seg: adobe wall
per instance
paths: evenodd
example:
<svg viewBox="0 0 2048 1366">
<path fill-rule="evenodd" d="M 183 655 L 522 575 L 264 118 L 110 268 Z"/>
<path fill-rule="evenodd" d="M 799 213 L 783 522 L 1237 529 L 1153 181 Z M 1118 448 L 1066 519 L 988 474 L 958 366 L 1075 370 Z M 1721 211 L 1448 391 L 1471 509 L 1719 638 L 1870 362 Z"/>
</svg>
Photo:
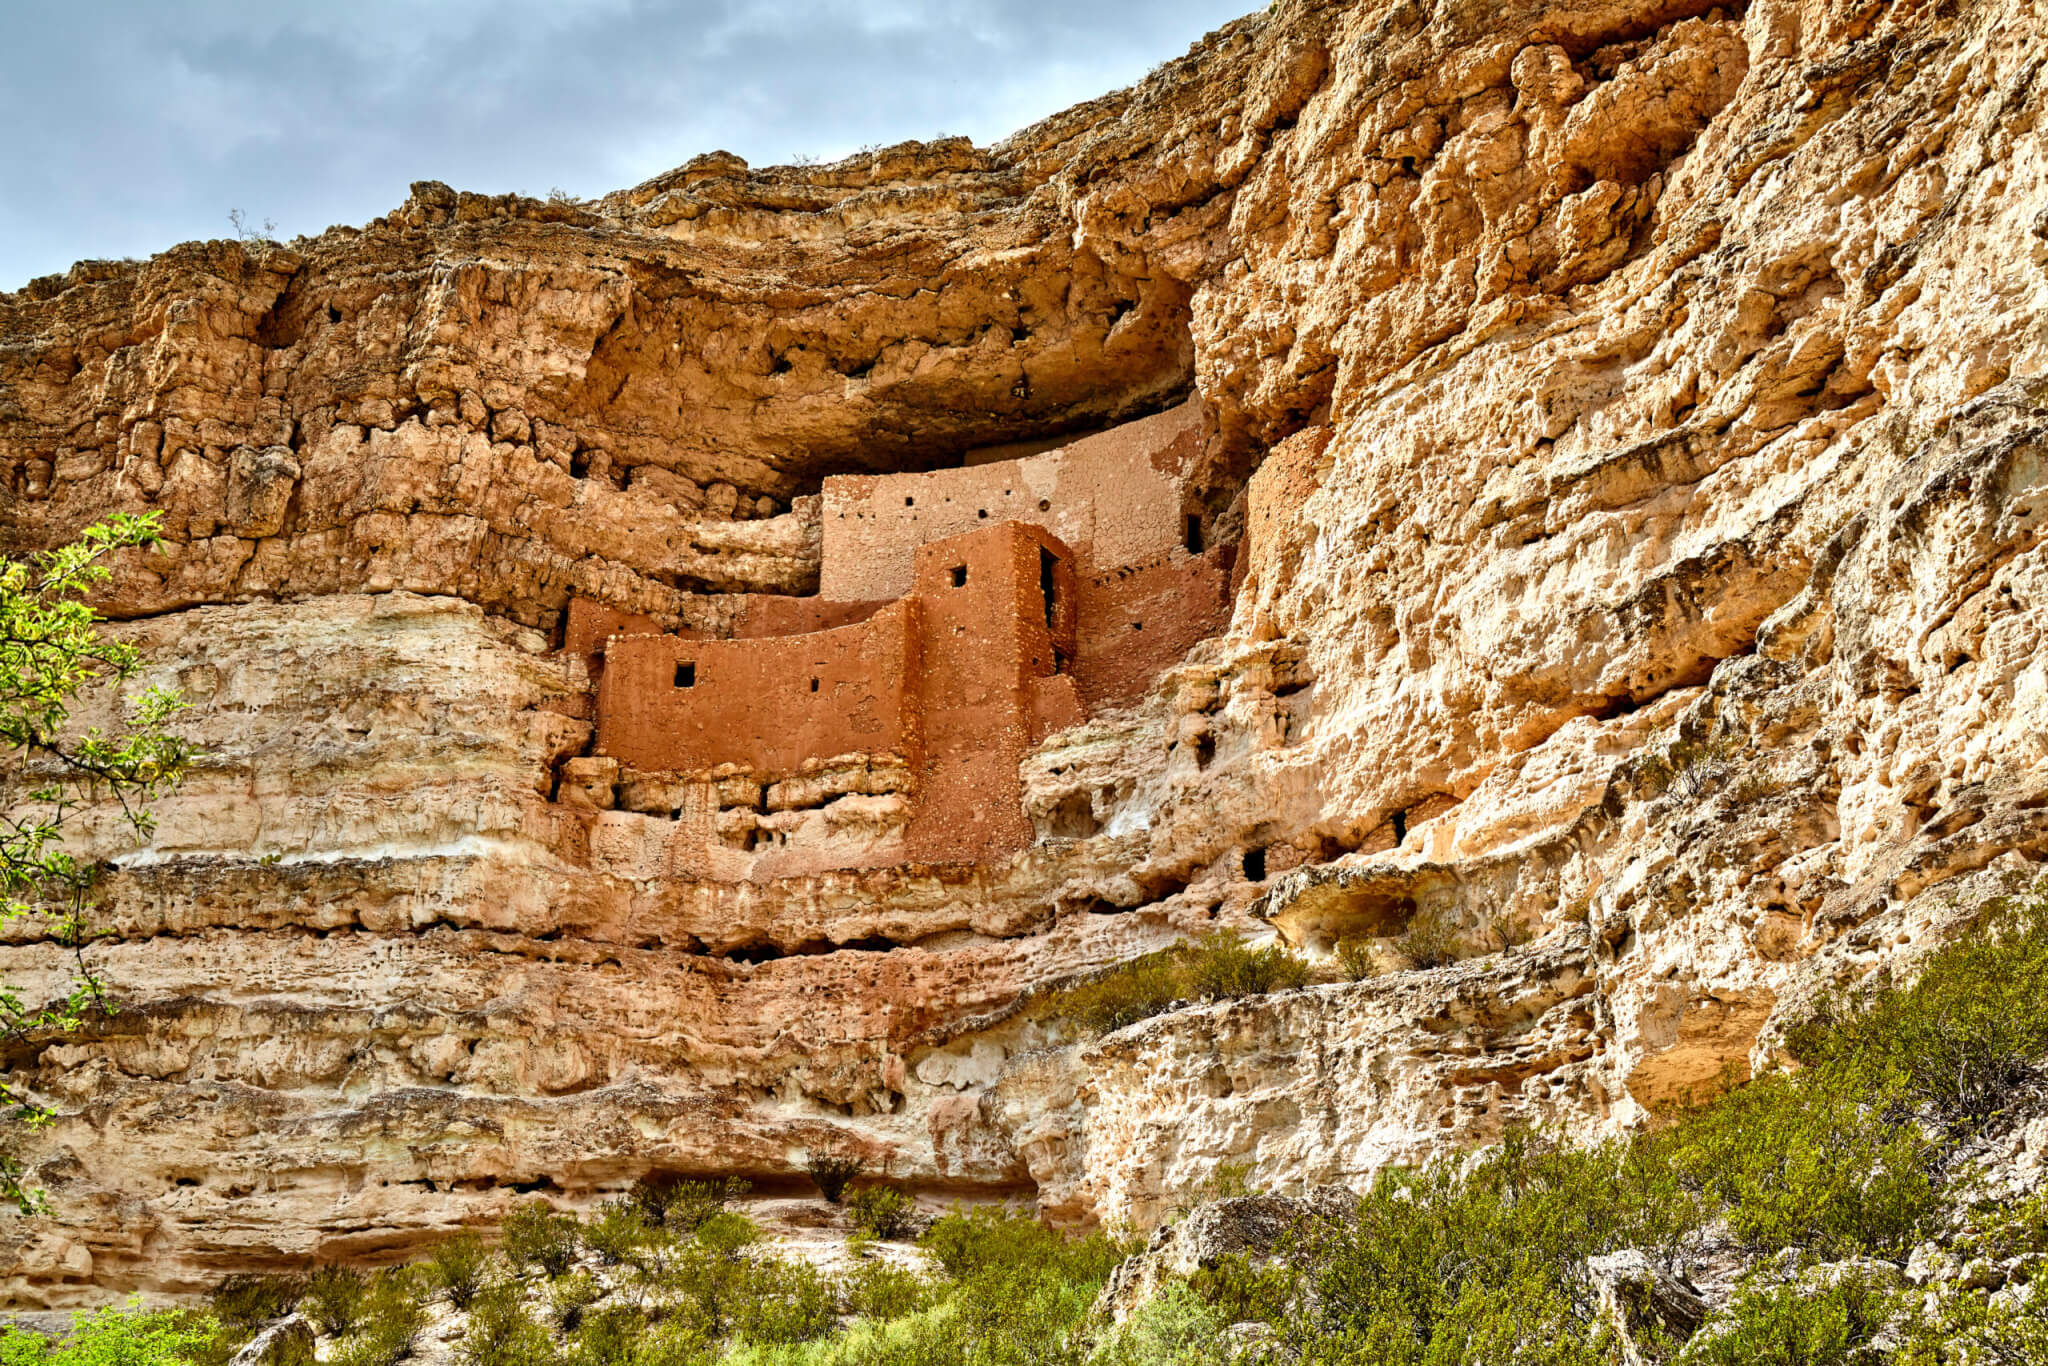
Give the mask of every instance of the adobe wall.
<svg viewBox="0 0 2048 1366">
<path fill-rule="evenodd" d="M 1184 547 L 1186 537 L 1181 480 L 1199 451 L 1200 407 L 1193 402 L 1027 459 L 915 474 L 828 477 L 823 484 L 823 559 L 819 597 L 833 602 L 894 599 L 911 592 L 919 546 L 1012 520 L 1045 528 L 1071 549 L 1083 566 L 1112 566 L 1144 562 Z"/>
<path fill-rule="evenodd" d="M 1233 604 L 1232 571 L 1236 547 L 1219 547 L 1196 557 L 1162 557 L 1149 564 L 1121 568 L 1083 576 L 1079 586 L 1078 646 L 1073 670 L 1081 701 L 1089 711 L 1137 701 L 1165 669 L 1179 662 L 1196 643 L 1222 632 L 1229 624 Z"/>
<path fill-rule="evenodd" d="M 814 633 L 867 621 L 886 605 L 888 601 L 829 601 L 816 597 L 795 597 L 755 593 L 745 597 L 733 623 L 731 634 L 733 639 L 753 639 Z"/>
<path fill-rule="evenodd" d="M 731 763 L 765 774 L 795 773 L 806 760 L 849 754 L 916 755 L 918 731 L 915 709 L 906 701 L 919 668 L 914 605 L 900 602 L 879 610 L 867 622 L 803 636 L 739 641 L 693 640 L 667 635 L 620 636 L 612 640 L 599 689 L 597 753 L 647 771 L 700 771 Z M 680 669 L 687 669 L 688 684 L 679 683 Z"/>
<path fill-rule="evenodd" d="M 1071 550 L 1041 528 L 1010 522 L 981 532 L 917 548 L 911 596 L 920 610 L 924 649 L 920 688 L 924 749 L 916 806 L 906 837 L 911 857 L 926 862 L 982 860 L 1027 847 L 1035 834 L 1022 805 L 1019 764 L 1043 736 L 1040 718 L 1061 713 L 1063 695 L 1073 700 L 1064 713 L 1080 718 L 1070 676 L 1056 673 L 1075 653 L 1079 604 Z M 1049 609 L 1045 588 L 1049 578 L 1053 590 Z"/>
</svg>

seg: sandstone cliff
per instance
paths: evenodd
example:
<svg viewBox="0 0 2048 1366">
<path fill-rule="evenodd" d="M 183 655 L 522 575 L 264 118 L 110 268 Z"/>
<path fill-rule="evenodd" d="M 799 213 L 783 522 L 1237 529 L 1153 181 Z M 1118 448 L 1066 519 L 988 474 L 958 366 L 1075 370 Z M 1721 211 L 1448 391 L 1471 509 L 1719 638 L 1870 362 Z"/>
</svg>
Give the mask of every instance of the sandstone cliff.
<svg viewBox="0 0 2048 1366">
<path fill-rule="evenodd" d="M 1682 0 L 1278 0 L 1122 91 L 981 149 L 960 140 L 899 147 L 828 167 L 755 169 L 721 154 L 586 205 L 475 196 L 424 183 L 388 218 L 289 244 L 189 243 L 143 264 L 90 262 L 0 299 L 0 475 L 8 546 L 49 545 L 110 508 L 163 509 L 172 551 L 125 564 L 105 605 L 195 704 L 190 730 L 210 754 L 145 851 L 119 848 L 100 961 L 124 1006 L 88 1034 L 10 1058 L 64 1113 L 33 1150 L 58 1216 L 6 1231 L 16 1302 L 68 1304 L 310 1258 L 392 1255 L 537 1190 L 577 1203 L 653 1170 L 791 1179 L 807 1147 L 841 1141 L 920 1190 L 1031 1194 L 1062 1218 L 1152 1220 L 1226 1161 L 1283 1190 L 1344 1181 L 1534 1116 L 1590 1132 L 1635 1125 L 1770 1052 L 1771 1022 L 1807 991 L 1938 939 L 1951 901 L 2032 873 L 2048 851 L 2048 558 L 2048 31 L 2029 0 L 1755 0 L 1747 9 Z M 1144 697 L 1053 735 L 1021 765 L 1033 847 L 984 864 L 907 864 L 746 882 L 637 876 L 607 864 L 566 767 L 593 744 L 585 663 L 561 645 L 572 597 L 717 637 L 751 597 L 817 591 L 821 481 L 835 474 L 935 470 L 1066 441 L 1193 399 L 1202 425 L 1186 497 L 1237 567 L 1229 627 L 1163 670 Z M 1026 993 L 1214 924 L 1268 924 L 1315 953 L 1348 936 L 1388 939 L 1421 915 L 1478 935 L 1511 919 L 1535 942 L 1449 967 L 1174 1013 L 1087 1045 L 1017 1008 Z M 21 926 L 0 975 L 53 990 L 63 957 Z"/>
</svg>

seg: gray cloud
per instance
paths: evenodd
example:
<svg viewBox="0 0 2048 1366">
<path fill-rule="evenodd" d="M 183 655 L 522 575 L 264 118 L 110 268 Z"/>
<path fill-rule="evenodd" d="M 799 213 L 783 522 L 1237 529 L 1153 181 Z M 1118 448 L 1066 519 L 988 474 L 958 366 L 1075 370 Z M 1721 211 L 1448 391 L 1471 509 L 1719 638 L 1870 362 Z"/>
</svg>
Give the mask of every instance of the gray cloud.
<svg viewBox="0 0 2048 1366">
<path fill-rule="evenodd" d="M 183 239 L 229 235 L 233 207 L 289 236 L 369 219 L 399 204 L 412 180 L 437 179 L 474 191 L 603 193 L 721 147 L 760 165 L 948 132 L 989 142 L 1055 110 L 1129 83 L 1256 0 L 524 0 L 21 0 L 0 15 L 0 285 L 3 290 L 86 257 L 144 256 Z"/>
</svg>

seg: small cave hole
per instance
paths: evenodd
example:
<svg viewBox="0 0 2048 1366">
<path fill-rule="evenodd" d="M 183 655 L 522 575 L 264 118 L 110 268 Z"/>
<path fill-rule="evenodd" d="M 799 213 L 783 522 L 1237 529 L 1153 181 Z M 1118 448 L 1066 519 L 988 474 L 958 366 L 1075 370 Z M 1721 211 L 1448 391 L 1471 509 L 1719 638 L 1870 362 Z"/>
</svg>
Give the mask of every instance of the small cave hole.
<svg viewBox="0 0 2048 1366">
<path fill-rule="evenodd" d="M 914 496 L 906 496 L 904 500 L 904 505 L 907 507 L 914 507 Z"/>
<path fill-rule="evenodd" d="M 1185 536 L 1185 547 L 1190 554 L 1202 554 L 1205 547 L 1202 519 L 1199 515 L 1191 514 L 1186 517 Z"/>
<path fill-rule="evenodd" d="M 201 1181 L 196 1177 L 182 1176 L 175 1179 L 174 1186 L 181 1188 L 191 1188 L 201 1186 Z"/>
<path fill-rule="evenodd" d="M 761 944 L 748 946 L 734 950 L 727 955 L 729 961 L 752 965 L 756 965 L 781 959 L 786 955 L 774 945 Z"/>
<path fill-rule="evenodd" d="M 812 677 L 809 681 L 809 691 L 814 694 L 820 692 L 820 679 L 817 677 Z"/>
<path fill-rule="evenodd" d="M 1134 631 L 1143 631 L 1143 623 L 1140 621 L 1135 621 L 1131 623 L 1131 629 Z"/>
<path fill-rule="evenodd" d="M 342 322 L 343 316 L 340 310 L 336 307 L 330 304 L 326 310 L 328 320 L 330 324 L 338 324 Z"/>
<path fill-rule="evenodd" d="M 590 456 L 589 451 L 579 450 L 571 454 L 570 471 L 572 477 L 579 479 L 587 478 L 589 474 Z"/>
<path fill-rule="evenodd" d="M 981 519 L 986 519 L 989 515 L 986 509 L 980 509 L 977 516 Z"/>
<path fill-rule="evenodd" d="M 696 683 L 696 671 L 694 662 L 678 662 L 675 667 L 674 684 L 675 688 L 693 688 Z"/>
<path fill-rule="evenodd" d="M 1051 505 L 1049 499 L 1041 498 L 1038 503 L 1038 510 L 1042 512 L 1046 512 L 1050 510 Z"/>
<path fill-rule="evenodd" d="M 1406 810 L 1394 812 L 1391 818 L 1391 823 L 1396 847 L 1400 846 L 1406 838 L 1408 815 Z"/>
<path fill-rule="evenodd" d="M 964 565 L 953 566 L 950 572 L 953 587 L 962 588 L 966 586 L 968 578 L 968 567 Z"/>
<path fill-rule="evenodd" d="M 1242 870 L 1245 878 L 1252 882 L 1263 882 L 1267 875 L 1267 855 L 1264 847 L 1245 851 L 1242 860 Z"/>
<path fill-rule="evenodd" d="M 1204 734 L 1196 742 L 1195 755 L 1198 769 L 1206 770 L 1215 757 L 1215 741 L 1213 735 Z"/>
</svg>

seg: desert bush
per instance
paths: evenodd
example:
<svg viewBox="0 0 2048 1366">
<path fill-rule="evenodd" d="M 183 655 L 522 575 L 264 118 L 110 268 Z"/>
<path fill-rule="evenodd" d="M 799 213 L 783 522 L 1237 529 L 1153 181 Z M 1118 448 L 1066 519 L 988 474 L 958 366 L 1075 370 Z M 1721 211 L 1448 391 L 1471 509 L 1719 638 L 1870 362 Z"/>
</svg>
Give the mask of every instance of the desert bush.
<svg viewBox="0 0 2048 1366">
<path fill-rule="evenodd" d="M 1132 959 L 1088 980 L 1050 994 L 1042 1008 L 1047 1015 L 1071 1021 L 1094 1033 L 1110 1032 L 1170 1010 L 1181 1001 L 1237 999 L 1306 985 L 1311 969 L 1304 959 L 1279 943 L 1252 949 L 1238 935 L 1220 929 L 1191 944 L 1183 944 Z"/>
<path fill-rule="evenodd" d="M 377 1272 L 368 1282 L 353 1331 L 339 1342 L 330 1355 L 330 1366 L 389 1366 L 410 1356 L 415 1343 L 426 1322 L 426 1313 L 420 1301 L 419 1277 L 413 1268 L 392 1268 Z"/>
<path fill-rule="evenodd" d="M 736 1177 L 715 1181 L 697 1181 L 658 1176 L 637 1180 L 628 1193 L 628 1200 L 638 1207 L 649 1225 L 687 1234 L 731 1203 L 743 1197 L 751 1188 L 750 1183 Z"/>
<path fill-rule="evenodd" d="M 1530 943 L 1534 937 L 1534 930 L 1521 915 L 1502 909 L 1489 912 L 1484 919 L 1483 937 L 1488 949 L 1499 952 L 1511 952 Z"/>
<path fill-rule="evenodd" d="M 721 1211 L 699 1225 L 693 1237 L 694 1245 L 712 1254 L 728 1257 L 737 1256 L 741 1250 L 758 1242 L 761 1237 L 759 1228 L 750 1218 L 733 1211 Z"/>
<path fill-rule="evenodd" d="M 464 1366 L 554 1366 L 554 1349 L 548 1333 L 527 1313 L 518 1283 L 503 1282 L 480 1292 L 471 1302 L 467 1328 L 455 1355 Z"/>
<path fill-rule="evenodd" d="M 587 1309 L 603 1297 L 604 1291 L 593 1276 L 586 1272 L 577 1273 L 556 1279 L 549 1288 L 549 1313 L 558 1332 L 573 1332 L 581 1322 Z"/>
<path fill-rule="evenodd" d="M 826 1150 L 814 1150 L 806 1157 L 805 1170 L 821 1195 L 829 1204 L 840 1204 L 848 1185 L 864 1171 L 865 1161 L 856 1154 Z"/>
<path fill-rule="evenodd" d="M 1865 1347 L 1898 1315 L 1898 1298 L 1853 1275 L 1829 1286 L 1781 1285 L 1744 1292 L 1712 1324 L 1692 1338 L 1675 1358 L 1676 1366 L 1837 1366 Z"/>
<path fill-rule="evenodd" d="M 882 1240 L 894 1239 L 909 1231 L 915 1215 L 915 1205 L 911 1197 L 896 1188 L 876 1185 L 854 1189 L 845 1198 L 850 1220 L 856 1229 Z"/>
<path fill-rule="evenodd" d="M 1185 957 L 1188 981 L 1193 997 L 1207 1001 L 1236 999 L 1303 987 L 1311 971 L 1307 962 L 1282 944 L 1274 943 L 1256 948 L 1250 947 L 1240 937 L 1224 930 L 1207 934 Z"/>
<path fill-rule="evenodd" d="M 936 1221 L 919 1241 L 931 1261 L 944 1273 L 948 1283 L 940 1287 L 943 1326 L 924 1336 L 909 1328 L 902 1330 L 920 1354 L 891 1358 L 909 1361 L 998 1363 L 1073 1362 L 1081 1359 L 1081 1332 L 1107 1275 L 1135 1246 L 1100 1234 L 1078 1239 L 1062 1237 L 1030 1217 L 1006 1211 L 953 1212 Z"/>
<path fill-rule="evenodd" d="M 369 1278 L 361 1272 L 351 1268 L 329 1265 L 318 1268 L 306 1278 L 299 1308 L 324 1335 L 338 1337 L 351 1331 L 362 1315 L 369 1291 Z"/>
<path fill-rule="evenodd" d="M 1107 1331 L 1087 1360 L 1089 1366 L 1224 1366 L 1228 1359 L 1217 1338 L 1226 1325 L 1211 1307 L 1183 1285 L 1169 1285 L 1131 1314 L 1125 1322 Z"/>
<path fill-rule="evenodd" d="M 72 1331 L 58 1339 L 11 1325 L 0 1326 L 0 1362 L 7 1366 L 183 1366 L 204 1353 L 218 1326 L 209 1316 L 178 1311 L 144 1310 L 138 1299 L 123 1307 L 111 1307 L 74 1317 Z"/>
<path fill-rule="evenodd" d="M 1334 948 L 1334 954 L 1340 973 L 1347 981 L 1356 982 L 1367 980 L 1378 975 L 1379 969 L 1376 952 L 1369 938 L 1339 938 Z"/>
<path fill-rule="evenodd" d="M 1768 1076 L 1734 1090 L 1676 1127 L 1642 1141 L 1641 1149 L 1655 1155 L 1724 1218 L 1730 1231 L 1758 1253 L 1799 1245 L 1826 1256 L 1895 1255 L 1910 1247 L 1940 1202 L 1935 1180 L 1938 1149 L 1918 1124 L 1890 1122 L 1851 1079 L 1825 1070 L 1796 1076 Z"/>
<path fill-rule="evenodd" d="M 1422 909 L 1412 915 L 1402 933 L 1395 941 L 1395 947 L 1415 968 L 1428 969 L 1446 966 L 1459 960 L 1463 946 L 1456 927 L 1447 916 L 1433 909 Z"/>
<path fill-rule="evenodd" d="M 1163 950 L 1135 958 L 1089 980 L 1061 989 L 1048 997 L 1045 1012 L 1053 1017 L 1068 1020 L 1095 1034 L 1108 1033 L 1167 1011 L 1177 1002 L 1188 998 L 1179 954 L 1173 950 Z"/>
<path fill-rule="evenodd" d="M 635 1250 L 647 1240 L 649 1223 L 642 1207 L 631 1200 L 613 1200 L 604 1203 L 593 1218 L 582 1227 L 581 1234 L 584 1243 L 603 1265 L 617 1265 L 627 1260 Z"/>
<path fill-rule="evenodd" d="M 579 1322 L 566 1328 L 572 1334 L 564 1360 L 574 1366 L 634 1366 L 639 1347 L 647 1332 L 648 1317 L 638 1309 L 620 1305 L 614 1305 L 581 1316 Z"/>
<path fill-rule="evenodd" d="M 925 1278 L 906 1268 L 878 1257 L 861 1261 L 848 1276 L 842 1289 L 845 1312 L 852 1316 L 882 1322 L 891 1321 L 922 1310 L 932 1302 L 932 1288 Z"/>
<path fill-rule="evenodd" d="M 579 1223 L 573 1216 L 558 1214 L 544 1201 L 536 1200 L 523 1205 L 505 1220 L 502 1227 L 503 1249 L 514 1264 L 535 1266 L 551 1278 L 559 1277 L 573 1267 L 580 1234 Z"/>
<path fill-rule="evenodd" d="M 457 1309 L 468 1309 L 482 1290 L 489 1276 L 492 1253 L 475 1232 L 464 1232 L 437 1245 L 429 1255 L 425 1266 L 429 1283 L 445 1294 L 450 1303 Z"/>
<path fill-rule="evenodd" d="M 208 1295 L 211 1311 L 224 1327 L 254 1330 L 293 1311 L 306 1293 L 305 1279 L 297 1276 L 237 1274 L 226 1278 Z"/>
<path fill-rule="evenodd" d="M 1928 1115 L 1953 1130 L 1975 1127 L 1999 1112 L 2048 1051 L 2048 900 L 2021 905 L 2001 897 L 1986 905 L 1975 932 L 1931 956 L 1917 980 L 1907 989 L 1882 986 L 1866 1000 L 1832 997 L 1789 1034 L 1787 1044 L 1803 1064 L 1848 1073 L 1899 1109 Z"/>
<path fill-rule="evenodd" d="M 742 1341 L 765 1346 L 779 1346 L 805 1342 L 822 1336 L 836 1324 L 838 1301 L 836 1292 L 817 1269 L 804 1262 L 767 1259 L 743 1262 L 742 1291 L 732 1300 L 732 1335 Z"/>
</svg>

